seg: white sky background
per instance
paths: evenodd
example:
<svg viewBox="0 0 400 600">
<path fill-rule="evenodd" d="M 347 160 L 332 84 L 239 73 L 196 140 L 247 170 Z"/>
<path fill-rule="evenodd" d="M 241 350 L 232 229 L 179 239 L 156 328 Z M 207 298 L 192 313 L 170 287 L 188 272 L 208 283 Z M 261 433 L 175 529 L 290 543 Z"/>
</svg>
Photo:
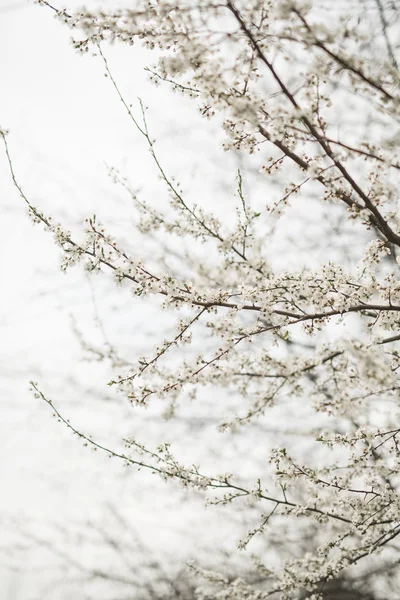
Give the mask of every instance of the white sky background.
<svg viewBox="0 0 400 600">
<path fill-rule="evenodd" d="M 71 329 L 71 316 L 94 343 L 103 341 L 94 319 L 95 303 L 111 340 L 119 340 L 133 357 L 156 343 L 156 336 L 167 324 L 155 320 L 150 307 L 140 314 L 128 291 L 115 291 L 114 285 L 97 279 L 92 285 L 79 267 L 64 275 L 59 270 L 60 254 L 49 235 L 29 221 L 23 204 L 11 182 L 4 152 L 0 151 L 0 245 L 1 267 L 0 323 L 0 381 L 2 416 L 0 423 L 1 538 L 0 600 L 25 600 L 38 594 L 43 581 L 49 581 L 48 571 L 35 572 L 36 564 L 42 565 L 38 546 L 34 544 L 22 563 L 15 550 L 14 523 L 23 531 L 27 522 L 44 538 L 49 535 L 45 526 L 104 518 L 105 503 L 117 504 L 152 549 L 179 565 L 208 545 L 221 548 L 221 536 L 233 548 L 238 538 L 231 531 L 229 520 L 215 528 L 220 513 L 200 510 L 202 499 L 182 503 L 186 495 L 144 474 L 126 477 L 123 468 L 107 458 L 93 454 L 51 417 L 51 410 L 28 392 L 28 381 L 33 378 L 75 424 L 94 436 L 116 444 L 123 433 L 140 435 L 146 426 L 144 442 L 160 429 L 167 436 L 169 426 L 160 424 L 159 416 L 134 415 L 124 401 L 111 393 L 105 384 L 111 375 L 101 366 L 80 362 L 81 352 Z M 146 189 L 147 198 L 164 203 L 167 197 L 157 181 L 145 143 L 132 127 L 105 74 L 100 59 L 78 55 L 69 44 L 70 32 L 56 21 L 50 11 L 27 2 L 0 0 L 0 125 L 10 131 L 8 140 L 16 174 L 25 192 L 32 202 L 78 233 L 82 219 L 95 213 L 125 235 L 125 240 L 135 252 L 135 240 L 130 237 L 129 219 L 134 218 L 129 198 L 110 181 L 104 163 L 121 168 L 135 187 Z M 157 92 L 142 68 L 154 59 L 139 48 L 113 47 L 105 50 L 110 66 L 125 95 L 134 103 L 139 95 L 149 108 L 149 125 L 158 140 L 164 163 L 190 184 L 193 202 L 200 198 L 217 210 L 225 209 L 216 205 L 211 191 L 217 177 L 223 173 L 213 133 L 195 113 L 195 107 L 169 91 Z M 219 180 L 219 199 L 234 186 L 235 163 L 224 154 L 224 174 Z M 196 432 L 181 423 L 170 436 L 196 442 Z M 214 441 L 211 433 L 206 454 L 212 466 Z M 197 532 L 204 531 L 204 519 L 208 524 L 206 538 L 199 540 Z M 200 163 L 207 164 L 207 178 L 199 170 Z M 69 10 L 81 3 L 68 1 Z M 150 255 L 152 247 L 140 249 Z M 201 441 L 197 443 L 201 455 Z"/>
<path fill-rule="evenodd" d="M 140 441 L 178 441 L 192 447 L 212 471 L 222 444 L 214 428 L 196 428 L 196 408 L 192 406 L 173 427 L 161 421 L 158 413 L 134 411 L 106 385 L 111 373 L 101 365 L 80 362 L 82 354 L 71 327 L 71 316 L 93 344 L 104 341 L 94 318 L 97 310 L 110 340 L 118 343 L 132 360 L 165 336 L 169 318 L 155 319 L 153 304 L 139 306 L 127 290 L 119 290 L 104 277 L 95 277 L 91 283 L 79 267 L 63 275 L 59 269 L 60 253 L 42 227 L 32 225 L 10 177 L 4 152 L 0 150 L 0 262 L 1 266 L 0 323 L 0 382 L 2 418 L 0 422 L 0 528 L 0 549 L 5 567 L 0 570 L 0 600 L 29 600 L 37 595 L 48 572 L 32 573 L 28 567 L 38 551 L 34 545 L 19 574 L 8 568 L 20 564 L 11 523 L 24 527 L 27 519 L 44 538 L 48 535 L 46 525 L 104 519 L 106 502 L 117 506 L 154 551 L 178 564 L 209 547 L 235 547 L 238 531 L 215 509 L 203 510 L 201 497 L 189 502 L 184 493 L 145 474 L 126 476 L 123 468 L 107 458 L 93 454 L 51 417 L 51 410 L 28 392 L 28 381 L 33 378 L 77 427 L 114 446 L 123 435 L 137 435 Z M 153 205 L 164 206 L 168 198 L 159 182 L 144 140 L 132 126 L 107 78 L 100 58 L 78 55 L 69 43 L 70 31 L 55 20 L 51 11 L 22 1 L 0 0 L 0 126 L 10 131 L 8 141 L 17 177 L 30 201 L 78 233 L 82 220 L 95 212 L 111 232 L 118 234 L 130 251 L 155 260 L 153 243 L 144 248 L 133 234 L 134 213 L 129 198 L 109 180 L 104 163 L 119 168 Z M 143 67 L 157 59 L 139 47 L 115 46 L 104 49 L 114 76 L 129 103 L 140 96 L 148 107 L 149 128 L 157 139 L 160 156 L 169 173 L 178 175 L 192 203 L 199 202 L 225 215 L 235 183 L 236 164 L 233 156 L 223 152 L 214 141 L 222 137 L 215 122 L 205 122 L 196 113 L 196 105 L 150 83 Z M 244 470 L 251 463 L 251 435 L 226 447 L 227 462 L 240 447 Z M 320 212 L 308 210 L 308 233 L 324 235 Z M 286 220 L 287 235 L 295 237 L 294 254 L 299 252 L 300 239 L 296 239 L 295 219 Z M 305 248 L 309 265 L 320 259 Z M 81 5 L 77 0 L 67 0 L 69 10 Z M 101 6 L 116 6 L 111 1 Z M 190 424 L 184 420 L 192 413 Z"/>
<path fill-rule="evenodd" d="M 58 272 L 59 252 L 40 227 L 32 227 L 22 203 L 11 184 L 3 152 L 0 157 L 1 195 L 0 245 L 2 290 L 0 298 L 1 374 L 2 417 L 0 431 L 2 542 L 5 568 L 0 571 L 0 598 L 16 600 L 36 592 L 47 575 L 28 577 L 31 554 L 21 573 L 11 574 L 6 566 L 13 564 L 9 522 L 14 516 L 22 527 L 26 517 L 40 524 L 91 520 L 104 510 L 104 501 L 116 502 L 122 510 L 128 506 L 137 531 L 150 536 L 152 549 L 184 549 L 183 535 L 190 522 L 190 513 L 183 527 L 167 518 L 177 500 L 166 496 L 154 503 L 155 494 L 143 497 L 143 485 L 163 492 L 166 488 L 148 477 L 136 477 L 136 485 L 128 484 L 118 465 L 112 464 L 114 474 L 107 476 L 111 464 L 103 457 L 94 457 L 51 418 L 49 411 L 28 393 L 29 378 L 37 379 L 63 406 L 76 407 L 83 425 L 98 432 L 109 431 L 111 421 L 116 430 L 115 439 L 120 436 L 118 428 L 128 411 L 121 402 L 115 407 L 79 391 L 82 385 L 90 389 L 92 378 L 101 377 L 102 369 L 75 365 L 80 353 L 71 331 L 70 313 L 94 335 L 92 292 L 86 278 L 77 269 L 64 276 Z M 55 21 L 51 12 L 27 3 L 2 1 L 0 5 L 1 125 L 10 130 L 9 142 L 18 176 L 28 196 L 43 209 L 70 225 L 95 212 L 106 217 L 113 217 L 116 205 L 129 204 L 107 178 L 104 161 L 141 174 L 140 186 L 151 176 L 150 160 L 145 146 L 131 127 L 109 83 L 104 77 L 101 61 L 77 55 L 68 42 L 70 32 Z M 133 99 L 140 95 L 147 103 L 155 97 L 139 59 L 144 54 L 136 48 L 134 56 L 121 47 L 106 52 L 115 67 L 115 75 Z M 161 105 L 153 101 L 152 112 L 165 128 L 180 127 L 165 99 Z M 137 346 L 157 329 L 157 323 L 143 325 Z M 116 311 L 117 299 L 103 295 L 106 311 Z M 71 372 L 79 384 L 71 385 Z M 169 120 L 164 115 L 167 107 L 170 111 Z M 132 302 L 126 293 L 124 302 Z"/>
</svg>

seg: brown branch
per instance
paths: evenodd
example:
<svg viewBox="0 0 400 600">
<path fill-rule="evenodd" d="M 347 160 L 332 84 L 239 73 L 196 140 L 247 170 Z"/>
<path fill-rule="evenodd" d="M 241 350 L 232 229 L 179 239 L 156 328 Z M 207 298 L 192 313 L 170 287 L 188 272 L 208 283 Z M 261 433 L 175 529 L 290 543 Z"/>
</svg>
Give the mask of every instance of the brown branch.
<svg viewBox="0 0 400 600">
<path fill-rule="evenodd" d="M 190 476 L 177 472 L 175 468 L 170 471 L 163 469 L 151 464 L 133 459 L 125 455 L 108 448 L 82 433 L 72 426 L 69 420 L 62 416 L 51 400 L 50 400 L 42 393 L 34 382 L 30 382 L 35 394 L 41 398 L 52 410 L 58 419 L 74 434 L 85 441 L 86 445 L 89 445 L 106 453 L 110 456 L 121 459 L 127 464 L 131 464 L 140 468 L 145 468 L 171 478 L 184 480 L 189 484 L 191 483 Z M 300 508 L 309 513 L 317 514 L 349 524 L 352 524 L 352 520 L 340 515 L 322 510 L 315 507 L 302 506 L 293 502 L 288 501 L 285 495 L 284 500 L 267 496 L 260 491 L 258 492 L 259 498 L 273 503 L 277 505 L 283 505 L 294 509 Z M 208 482 L 206 487 L 217 489 L 229 489 L 251 495 L 251 491 L 233 483 L 227 478 L 220 479 L 203 475 L 196 470 L 188 471 L 189 475 L 199 477 Z M 137 444 L 136 445 L 142 450 L 156 459 L 162 462 L 166 462 L 160 455 L 156 454 Z"/>
<path fill-rule="evenodd" d="M 381 93 L 387 100 L 393 100 L 397 99 L 378 83 L 366 75 L 361 70 L 356 68 L 350 63 L 339 55 L 335 53 L 325 46 L 325 45 L 314 33 L 302 14 L 293 6 L 293 11 L 299 18 L 308 32 L 311 34 L 314 39 L 314 43 L 313 45 L 319 48 L 329 56 L 344 69 L 350 71 L 370 86 Z"/>
<path fill-rule="evenodd" d="M 273 77 L 286 97 L 299 114 L 299 118 L 306 126 L 315 140 L 322 148 L 326 154 L 331 160 L 351 187 L 363 201 L 366 207 L 372 214 L 375 226 L 384 234 L 388 241 L 400 247 L 400 236 L 395 233 L 376 207 L 371 201 L 367 195 L 348 172 L 341 162 L 337 159 L 329 145 L 320 134 L 308 117 L 301 113 L 300 106 L 281 78 L 272 64 L 266 57 L 259 44 L 250 30 L 244 21 L 240 13 L 235 7 L 232 2 L 228 0 L 227 7 L 232 13 L 237 21 L 241 29 L 248 39 L 260 60 L 266 65 Z M 341 198 L 349 205 L 349 198 Z M 354 201 L 350 199 L 352 205 Z M 295 161 L 299 164 L 298 160 Z"/>
</svg>

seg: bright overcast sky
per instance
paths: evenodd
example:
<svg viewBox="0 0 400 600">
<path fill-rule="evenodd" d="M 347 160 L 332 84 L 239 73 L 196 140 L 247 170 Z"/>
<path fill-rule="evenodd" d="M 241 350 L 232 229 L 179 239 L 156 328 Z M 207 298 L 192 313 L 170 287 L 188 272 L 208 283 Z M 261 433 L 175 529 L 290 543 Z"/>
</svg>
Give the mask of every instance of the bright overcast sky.
<svg viewBox="0 0 400 600">
<path fill-rule="evenodd" d="M 79 269 L 63 276 L 58 270 L 59 252 L 40 227 L 33 227 L 27 217 L 23 202 L 12 185 L 4 152 L 0 150 L 0 243 L 2 291 L 0 297 L 0 385 L 2 405 L 0 428 L 1 511 L 8 532 L 10 520 L 28 518 L 39 524 L 66 518 L 82 521 L 100 512 L 105 501 L 118 501 L 135 509 L 137 528 L 146 531 L 157 528 L 158 546 L 171 548 L 168 520 L 164 522 L 165 534 L 158 520 L 164 514 L 171 515 L 171 498 L 162 499 L 167 512 L 160 514 L 160 502 L 153 504 L 122 477 L 120 468 L 108 481 L 104 474 L 110 462 L 84 453 L 79 442 L 52 420 L 48 409 L 28 392 L 28 379 L 39 380 L 62 405 L 70 407 L 82 425 L 99 432 L 110 431 L 110 422 L 120 423 L 127 411 L 119 405 L 109 408 L 106 402 L 85 394 L 94 377 L 102 390 L 106 383 L 98 367 L 78 366 L 78 346 L 71 330 L 71 314 L 92 336 L 100 335 L 93 322 L 93 289 Z M 153 173 L 145 145 L 129 122 L 104 72 L 101 60 L 78 55 L 69 44 L 70 32 L 55 20 L 51 11 L 23 1 L 0 0 L 0 126 L 10 131 L 8 141 L 18 179 L 30 200 L 69 226 L 76 226 L 83 218 L 95 212 L 118 225 L 118 207 L 129 213 L 129 203 L 107 178 L 105 163 L 125 169 L 134 183 L 142 188 Z M 106 51 L 113 73 L 133 103 L 139 95 L 149 107 L 149 114 L 166 157 L 190 176 L 196 176 L 185 144 L 198 147 L 204 136 L 195 119 L 189 138 L 183 133 L 182 149 L 176 148 L 172 157 L 169 139 L 180 130 L 181 117 L 188 110 L 184 102 L 168 93 L 158 98 L 143 69 L 149 59 L 143 50 L 115 47 Z M 11 575 L 7 568 L 0 572 L 0 599 L 26 600 L 26 575 Z M 130 302 L 128 294 L 117 300 L 106 291 L 98 300 L 100 310 L 113 312 L 115 330 L 124 329 L 116 316 L 118 307 Z M 150 320 L 142 326 L 142 336 L 134 342 L 139 346 L 161 326 Z M 184 531 L 175 525 L 178 548 L 182 546 Z M 88 411 L 82 411 L 83 403 L 88 403 Z M 202 191 L 207 190 L 207 182 L 203 181 Z M 80 6 L 75 0 L 68 7 Z"/>
<path fill-rule="evenodd" d="M 229 518 L 219 524 L 225 527 L 223 537 L 211 519 L 220 520 L 220 512 L 201 511 L 201 498 L 182 504 L 183 491 L 165 489 L 161 482 L 145 475 L 126 477 L 120 467 L 106 457 L 94 456 L 51 417 L 51 410 L 28 392 L 28 380 L 34 379 L 81 429 L 115 445 L 122 435 L 133 434 L 149 440 L 156 433 L 188 442 L 210 462 L 218 454 L 221 442 L 215 431 L 207 433 L 207 447 L 183 421 L 173 431 L 155 415 L 153 420 L 130 408 L 106 387 L 110 374 L 102 366 L 80 362 L 81 352 L 71 329 L 73 320 L 95 344 L 104 341 L 95 320 L 96 312 L 104 323 L 107 336 L 122 345 L 132 358 L 157 343 L 155 337 L 166 325 L 154 319 L 150 304 L 138 315 L 129 291 L 116 292 L 113 284 L 96 280 L 92 284 L 79 268 L 65 275 L 59 271 L 59 252 L 42 228 L 31 224 L 12 181 L 4 152 L 0 149 L 0 245 L 2 292 L 0 296 L 0 385 L 3 413 L 0 423 L 0 508 L 5 524 L 4 548 L 11 544 L 0 579 L 0 600 L 27 600 L 28 574 L 13 574 L 7 567 L 12 555 L 10 524 L 15 517 L 22 528 L 27 518 L 40 527 L 62 521 L 81 522 L 101 516 L 106 502 L 115 503 L 134 521 L 135 528 L 150 539 L 153 549 L 170 554 L 174 547 L 177 564 L 190 556 L 190 544 L 204 548 L 209 544 L 236 547 Z M 138 247 L 131 223 L 133 212 L 129 198 L 108 179 L 106 165 L 118 167 L 154 206 L 165 205 L 167 198 L 158 181 L 146 144 L 129 121 L 98 57 L 77 55 L 69 42 L 70 31 L 56 21 L 50 10 L 22 1 L 0 0 L 0 126 L 10 131 L 8 141 L 16 175 L 30 201 L 78 233 L 82 219 L 95 213 L 122 237 L 133 253 L 139 251 L 150 256 L 151 248 Z M 226 154 L 215 144 L 217 125 L 200 119 L 195 105 L 166 89 L 155 90 L 143 68 L 156 59 L 139 46 L 133 48 L 117 46 L 104 48 L 113 74 L 127 100 L 138 110 L 138 96 L 148 107 L 149 127 L 156 137 L 163 164 L 190 189 L 190 200 L 225 212 L 224 200 L 235 186 L 237 164 L 231 154 Z M 67 2 L 70 10 L 81 5 L 75 0 Z M 244 447 L 241 460 L 246 461 L 247 451 Z M 213 196 L 218 189 L 218 204 Z"/>
</svg>

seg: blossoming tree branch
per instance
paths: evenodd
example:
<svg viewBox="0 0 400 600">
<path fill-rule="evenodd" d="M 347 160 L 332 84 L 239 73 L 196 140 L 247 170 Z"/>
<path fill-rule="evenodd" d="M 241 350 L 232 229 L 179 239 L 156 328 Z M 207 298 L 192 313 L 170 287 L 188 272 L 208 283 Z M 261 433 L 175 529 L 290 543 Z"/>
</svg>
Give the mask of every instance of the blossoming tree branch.
<svg viewBox="0 0 400 600">
<path fill-rule="evenodd" d="M 217 402 L 222 389 L 240 397 L 240 409 L 218 424 L 223 435 L 232 435 L 258 421 L 262 432 L 271 410 L 283 404 L 312 411 L 321 417 L 321 431 L 307 434 L 311 455 L 295 444 L 267 450 L 259 446 L 260 476 L 250 481 L 237 460 L 237 472 L 223 474 L 185 463 L 167 442 L 155 449 L 138 440 L 126 439 L 123 452 L 101 445 L 87 432 L 79 432 L 45 392 L 45 382 L 31 384 L 35 395 L 49 404 L 61 422 L 86 443 L 137 467 L 158 473 L 163 479 L 180 481 L 185 487 L 203 490 L 211 504 L 236 504 L 244 511 L 250 498 L 264 507 L 260 523 L 238 545 L 245 549 L 254 538 L 301 527 L 315 533 L 315 544 L 307 554 L 285 556 L 266 564 L 260 556 L 254 568 L 265 576 L 261 583 L 229 581 L 210 573 L 202 573 L 212 587 L 199 588 L 199 598 L 323 598 L 330 579 L 356 576 L 373 568 L 392 568 L 399 560 L 396 538 L 400 533 L 399 460 L 400 275 L 399 160 L 400 98 L 397 48 L 383 0 L 374 5 L 381 18 L 373 49 L 369 23 L 354 16 L 351 7 L 329 11 L 306 0 L 181 0 L 133 1 L 130 9 L 75 13 L 38 0 L 72 31 L 74 48 L 81 53 L 93 52 L 102 65 L 128 120 L 147 147 L 169 201 L 168 210 L 144 201 L 116 169 L 111 170 L 112 179 L 133 199 L 140 217 L 138 232 L 174 235 L 211 248 L 218 258 L 212 268 L 186 259 L 191 278 L 146 264 L 141 256 L 133 256 L 94 215 L 87 218 L 81 237 L 75 237 L 32 202 L 18 177 L 9 134 L 1 130 L 13 182 L 33 221 L 50 233 L 62 253 L 62 270 L 79 263 L 89 271 L 113 277 L 117 285 L 128 286 L 137 297 L 160 297 L 159 310 L 172 311 L 176 318 L 175 334 L 157 343 L 152 354 L 137 358 L 136 364 L 121 361 L 109 386 L 137 408 L 161 399 L 173 409 L 206 390 Z M 108 42 L 143 46 L 156 52 L 156 62 L 147 69 L 158 90 L 170 87 L 189 99 L 206 119 L 214 119 L 223 128 L 225 151 L 258 157 L 265 191 L 263 206 L 253 205 L 246 184 L 246 171 L 239 170 L 232 184 L 232 202 L 236 207 L 236 223 L 228 223 L 192 201 L 190 191 L 182 188 L 166 168 L 151 131 L 151 117 L 141 101 L 133 108 L 123 93 L 106 58 Z M 296 202 L 306 208 L 316 198 L 322 213 L 352 233 L 342 261 L 330 260 L 322 238 L 319 242 L 323 259 L 317 267 L 296 260 L 296 246 L 287 244 L 285 268 L 273 266 L 268 243 L 282 219 L 288 219 Z M 358 124 L 358 114 L 367 114 L 373 130 Z M 305 226 L 301 235 L 308 239 L 312 236 Z M 304 423 L 296 421 L 293 427 L 304 430 Z"/>
</svg>

